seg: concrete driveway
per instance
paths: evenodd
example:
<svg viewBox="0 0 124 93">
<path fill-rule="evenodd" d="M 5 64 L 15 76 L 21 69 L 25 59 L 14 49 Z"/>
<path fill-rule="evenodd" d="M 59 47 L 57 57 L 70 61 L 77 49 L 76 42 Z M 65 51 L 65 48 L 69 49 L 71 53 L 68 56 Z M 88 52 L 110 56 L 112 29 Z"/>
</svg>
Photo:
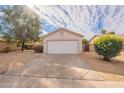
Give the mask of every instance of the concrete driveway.
<svg viewBox="0 0 124 93">
<path fill-rule="evenodd" d="M 97 75 L 90 75 L 90 77 L 98 77 L 95 79 L 87 79 L 88 73 L 91 72 L 90 66 L 84 61 L 80 55 L 41 55 L 40 53 L 40 56 L 34 58 L 24 65 L 14 69 L 10 69 L 5 73 L 2 75 L 0 75 L 0 87 L 72 87 L 70 88 L 77 87 L 124 87 L 124 82 L 109 81 L 105 81 L 101 79 L 96 79 L 101 77 Z"/>
<path fill-rule="evenodd" d="M 34 77 L 49 78 L 69 79 L 78 79 L 82 78 L 89 70 L 87 69 L 91 67 L 85 62 L 81 59 L 81 56 L 77 55 L 44 55 L 38 58 L 34 59 L 29 63 L 20 68 L 8 71 L 8 72 L 4 74 L 9 75 L 15 75 L 30 76 Z"/>
</svg>

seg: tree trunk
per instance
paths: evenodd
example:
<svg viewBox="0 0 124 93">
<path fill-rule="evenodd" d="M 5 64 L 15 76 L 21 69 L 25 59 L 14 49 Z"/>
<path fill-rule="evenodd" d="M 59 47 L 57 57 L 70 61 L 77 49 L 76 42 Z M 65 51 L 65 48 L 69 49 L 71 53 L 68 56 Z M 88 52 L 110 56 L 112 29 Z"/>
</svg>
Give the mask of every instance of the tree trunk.
<svg viewBox="0 0 124 93">
<path fill-rule="evenodd" d="M 104 61 L 111 62 L 111 59 L 107 58 L 103 58 Z"/>
<path fill-rule="evenodd" d="M 23 52 L 24 51 L 25 41 L 22 41 L 21 51 Z"/>
</svg>

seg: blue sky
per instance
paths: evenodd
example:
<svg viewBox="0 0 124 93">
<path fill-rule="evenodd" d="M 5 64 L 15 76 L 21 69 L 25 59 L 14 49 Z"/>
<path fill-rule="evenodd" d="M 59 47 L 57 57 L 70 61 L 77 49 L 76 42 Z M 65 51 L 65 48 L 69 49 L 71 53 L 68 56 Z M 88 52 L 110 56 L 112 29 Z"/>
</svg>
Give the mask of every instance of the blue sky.
<svg viewBox="0 0 124 93">
<path fill-rule="evenodd" d="M 60 5 L 52 6 L 49 5 L 49 6 L 42 5 L 44 6 L 40 6 L 36 5 L 38 6 L 27 6 L 29 7 L 36 12 L 40 16 L 42 29 L 41 29 L 45 34 L 55 30 L 62 27 L 65 28 L 70 29 L 70 30 L 79 32 L 86 36 L 89 39 L 93 37 L 94 35 L 99 34 L 100 34 L 100 31 L 105 28 L 106 29 L 109 31 L 113 31 L 119 34 L 124 34 L 124 25 L 123 27 L 124 21 L 124 6 L 89 6 L 84 6 L 86 5 L 81 6 L 77 5 L 78 6 L 73 5 L 69 6 Z M 5 6 L 0 6 L 0 8 L 4 7 Z"/>
</svg>

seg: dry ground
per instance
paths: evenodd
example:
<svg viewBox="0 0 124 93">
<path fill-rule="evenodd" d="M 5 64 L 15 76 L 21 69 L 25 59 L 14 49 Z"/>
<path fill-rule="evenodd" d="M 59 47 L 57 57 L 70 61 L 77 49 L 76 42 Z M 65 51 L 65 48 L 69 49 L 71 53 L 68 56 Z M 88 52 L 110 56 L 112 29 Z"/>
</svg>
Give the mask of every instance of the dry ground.
<svg viewBox="0 0 124 93">
<path fill-rule="evenodd" d="M 99 55 L 98 55 L 94 52 L 84 52 L 82 56 L 82 57 L 87 63 L 91 65 L 91 69 L 94 70 L 90 72 L 91 74 L 91 75 L 95 73 L 98 73 L 98 75 L 103 77 L 104 80 L 109 80 L 120 81 L 124 81 L 124 52 L 122 52 L 119 54 L 120 55 L 112 59 L 112 62 L 107 62 L 102 60 Z M 91 78 L 90 75 L 89 78 Z M 94 78 L 96 78 L 95 76 Z"/>
<path fill-rule="evenodd" d="M 42 54 L 40 53 L 41 54 L 37 53 L 34 53 L 34 51 L 26 50 L 28 51 L 24 51 L 23 54 L 21 51 L 17 51 L 6 53 L 0 53 L 0 74 L 3 74 L 7 72 L 8 70 L 20 68 L 27 63 L 29 63 L 32 59 L 36 59 L 40 57 L 41 57 Z"/>
</svg>

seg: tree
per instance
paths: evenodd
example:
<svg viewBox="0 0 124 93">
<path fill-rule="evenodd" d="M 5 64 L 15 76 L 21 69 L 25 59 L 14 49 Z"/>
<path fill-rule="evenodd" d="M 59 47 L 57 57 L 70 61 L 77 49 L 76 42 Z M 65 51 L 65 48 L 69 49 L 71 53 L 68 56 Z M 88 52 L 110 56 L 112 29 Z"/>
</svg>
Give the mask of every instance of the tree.
<svg viewBox="0 0 124 93">
<path fill-rule="evenodd" d="M 106 29 L 102 29 L 101 33 L 104 34 L 106 34 L 108 31 Z"/>
<path fill-rule="evenodd" d="M 87 43 L 88 45 L 88 40 L 84 38 L 82 41 L 82 43 L 86 45 Z"/>
<path fill-rule="evenodd" d="M 82 41 L 82 42 L 84 45 L 84 49 L 85 51 L 89 51 L 89 46 L 88 41 L 85 37 Z"/>
<path fill-rule="evenodd" d="M 115 34 L 115 32 L 109 32 L 106 34 Z"/>
<path fill-rule="evenodd" d="M 103 34 L 115 34 L 115 32 L 110 32 L 105 29 L 104 29 L 100 32 Z"/>
<path fill-rule="evenodd" d="M 3 11 L 5 15 L 2 20 L 2 27 L 1 25 L 2 30 L 2 34 L 4 38 L 12 39 L 13 38 L 17 40 L 20 40 L 22 44 L 22 51 L 24 50 L 24 46 L 26 41 L 32 40 L 33 41 L 38 40 L 40 28 L 40 20 L 38 15 L 28 7 L 26 6 L 19 5 L 17 6 L 9 6 L 6 8 L 1 11 Z"/>
</svg>

